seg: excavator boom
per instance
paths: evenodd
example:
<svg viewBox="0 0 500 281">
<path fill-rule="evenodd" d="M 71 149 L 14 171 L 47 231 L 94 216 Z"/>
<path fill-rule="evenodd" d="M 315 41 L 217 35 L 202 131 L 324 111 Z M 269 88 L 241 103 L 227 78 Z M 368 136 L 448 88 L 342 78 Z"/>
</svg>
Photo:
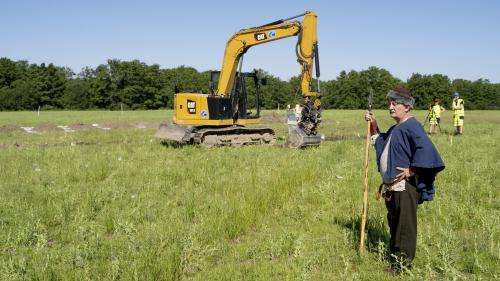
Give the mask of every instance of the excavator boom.
<svg viewBox="0 0 500 281">
<path fill-rule="evenodd" d="M 232 36 L 227 42 L 222 65 L 216 94 L 223 96 L 230 95 L 233 89 L 238 64 L 248 49 L 254 46 L 274 41 L 293 36 L 298 36 L 298 40 L 296 48 L 297 59 L 301 67 L 301 91 L 304 96 L 318 96 L 311 91 L 311 86 L 313 62 L 314 55 L 317 54 L 318 46 L 317 33 L 317 15 L 313 12 L 309 11 L 305 13 L 285 20 L 281 20 L 268 24 L 256 27 L 241 30 Z M 295 18 L 304 16 L 302 23 L 298 21 L 291 21 L 289 20 Z M 319 70 L 319 65 L 316 65 L 316 69 Z"/>
</svg>

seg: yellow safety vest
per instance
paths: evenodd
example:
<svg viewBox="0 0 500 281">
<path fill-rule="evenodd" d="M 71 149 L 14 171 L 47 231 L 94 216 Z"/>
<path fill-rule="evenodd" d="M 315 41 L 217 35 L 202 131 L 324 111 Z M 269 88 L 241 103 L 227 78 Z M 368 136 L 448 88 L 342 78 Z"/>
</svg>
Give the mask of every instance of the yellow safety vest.
<svg viewBox="0 0 500 281">
<path fill-rule="evenodd" d="M 454 110 L 454 114 L 460 116 L 464 116 L 464 103 L 463 99 L 457 98 L 459 99 L 454 99 L 452 103 L 452 109 Z"/>
<path fill-rule="evenodd" d="M 439 105 L 435 105 L 431 107 L 431 115 L 433 114 L 434 116 L 432 117 L 440 118 L 440 116 L 441 112 L 445 109 Z"/>
</svg>

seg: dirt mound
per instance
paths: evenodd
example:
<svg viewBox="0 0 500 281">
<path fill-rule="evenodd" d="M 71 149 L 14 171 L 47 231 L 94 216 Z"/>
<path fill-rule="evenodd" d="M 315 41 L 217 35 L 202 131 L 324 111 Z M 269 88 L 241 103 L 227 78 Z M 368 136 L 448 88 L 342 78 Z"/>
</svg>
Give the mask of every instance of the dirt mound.
<svg viewBox="0 0 500 281">
<path fill-rule="evenodd" d="M 154 128 L 154 129 L 158 128 L 159 124 L 157 123 L 140 122 L 133 124 L 134 127 L 140 129 L 150 129 Z"/>
<path fill-rule="evenodd" d="M 35 127 L 34 130 L 38 132 L 43 132 L 48 131 L 57 130 L 57 125 L 49 123 L 44 123 Z"/>
<path fill-rule="evenodd" d="M 12 144 L 0 143 L 0 149 L 7 149 L 12 147 L 13 148 L 21 148 L 25 147 L 25 145 L 15 142 Z"/>
<path fill-rule="evenodd" d="M 263 115 L 262 118 L 261 118 L 264 123 L 286 123 L 286 116 L 276 113 L 272 112 L 274 113 Z"/>
<path fill-rule="evenodd" d="M 68 125 L 68 127 L 75 131 L 80 130 L 89 129 L 94 128 L 89 124 L 77 123 L 79 124 L 74 124 Z"/>
<path fill-rule="evenodd" d="M 7 133 L 16 131 L 20 131 L 21 129 L 17 126 L 10 124 L 6 124 L 8 125 L 1 125 L 0 128 L 0 133 Z"/>
<path fill-rule="evenodd" d="M 100 124 L 100 127 L 114 129 L 129 129 L 133 128 L 140 129 L 157 128 L 159 124 L 155 123 L 146 122 L 126 123 L 113 123 L 110 122 L 106 123 Z"/>
<path fill-rule="evenodd" d="M 133 127 L 132 124 L 126 123 L 114 123 L 108 122 L 110 123 L 105 123 L 99 124 L 101 128 L 118 129 L 128 129 Z"/>
<path fill-rule="evenodd" d="M 98 124 L 99 123 L 89 124 L 79 123 L 67 125 L 59 125 L 51 123 L 44 123 L 40 124 L 35 127 L 23 127 L 18 125 L 8 124 L 4 125 L 0 125 L 0 133 L 8 133 L 18 131 L 24 131 L 24 132 L 37 134 L 45 132 L 53 131 L 62 130 L 66 132 L 72 132 L 81 130 L 94 129 L 110 130 L 119 129 L 150 129 L 159 127 L 157 123 L 147 122 L 125 123 L 118 123 L 109 122 Z"/>
</svg>

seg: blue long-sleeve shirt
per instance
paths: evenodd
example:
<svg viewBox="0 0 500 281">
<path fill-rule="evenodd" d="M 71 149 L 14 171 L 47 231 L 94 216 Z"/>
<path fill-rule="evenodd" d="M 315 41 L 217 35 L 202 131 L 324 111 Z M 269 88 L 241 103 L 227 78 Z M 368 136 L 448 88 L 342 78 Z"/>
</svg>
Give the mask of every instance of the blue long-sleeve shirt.
<svg viewBox="0 0 500 281">
<path fill-rule="evenodd" d="M 393 125 L 386 133 L 381 133 L 375 142 L 375 147 L 377 158 L 377 163 L 380 172 L 380 157 L 390 135 L 387 170 L 384 177 L 391 179 L 395 179 L 400 172 L 396 167 L 407 168 L 412 168 L 416 173 L 416 187 L 421 196 L 419 203 L 432 200 L 435 192 L 434 181 L 437 174 L 445 168 L 445 166 L 437 150 L 418 121 L 413 117 L 400 124 Z"/>
</svg>

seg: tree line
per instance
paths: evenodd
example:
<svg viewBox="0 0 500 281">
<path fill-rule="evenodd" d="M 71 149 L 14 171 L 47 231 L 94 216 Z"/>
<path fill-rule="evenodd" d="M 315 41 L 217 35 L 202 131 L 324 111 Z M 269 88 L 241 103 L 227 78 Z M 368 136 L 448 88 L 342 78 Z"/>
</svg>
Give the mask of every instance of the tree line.
<svg viewBox="0 0 500 281">
<path fill-rule="evenodd" d="M 127 61 L 112 59 L 94 68 L 86 67 L 79 73 L 74 73 L 71 69 L 51 64 L 31 64 L 26 61 L 14 61 L 7 58 L 0 58 L 0 110 L 34 110 L 41 108 L 45 110 L 56 109 L 149 109 L 172 108 L 174 94 L 178 92 L 196 92 L 209 93 L 210 72 L 199 72 L 195 68 L 183 66 L 163 70 L 158 64 L 148 65 L 137 60 Z M 405 81 L 398 79 L 385 69 L 373 66 L 361 71 L 342 71 L 335 80 L 320 81 L 323 107 L 329 109 L 361 109 L 367 107 L 367 97 L 370 90 L 374 93 L 373 108 L 386 108 L 385 94 L 398 83 L 406 86 L 412 93 L 416 100 L 416 109 L 426 109 L 434 98 L 440 98 L 444 107 L 450 107 L 452 92 L 458 92 L 466 102 L 466 109 L 500 109 L 500 83 L 492 83 L 486 79 L 471 81 L 464 79 L 452 79 L 442 74 L 427 75 L 415 73 Z M 300 78 L 297 76 L 285 81 L 265 71 L 260 70 L 265 81 L 260 87 L 260 106 L 265 109 L 272 109 L 299 102 L 301 98 L 300 89 Z M 255 101 L 255 88 L 251 83 L 247 83 L 247 90 L 249 94 L 249 104 L 253 105 Z M 312 84 L 316 87 L 316 80 Z"/>
</svg>

